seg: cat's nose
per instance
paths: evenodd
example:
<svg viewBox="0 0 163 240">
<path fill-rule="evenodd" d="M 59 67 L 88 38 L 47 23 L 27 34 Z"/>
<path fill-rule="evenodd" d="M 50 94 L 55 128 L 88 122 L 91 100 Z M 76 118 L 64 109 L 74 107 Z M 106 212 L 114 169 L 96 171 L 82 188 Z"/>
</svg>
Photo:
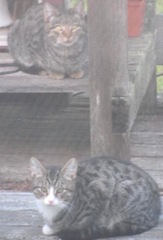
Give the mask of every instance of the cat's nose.
<svg viewBox="0 0 163 240">
<path fill-rule="evenodd" d="M 48 202 L 51 206 L 52 205 L 54 201 L 52 200 L 48 200 Z"/>
<path fill-rule="evenodd" d="M 65 29 L 63 33 L 66 38 L 68 39 L 72 36 L 72 32 L 71 29 Z"/>
</svg>

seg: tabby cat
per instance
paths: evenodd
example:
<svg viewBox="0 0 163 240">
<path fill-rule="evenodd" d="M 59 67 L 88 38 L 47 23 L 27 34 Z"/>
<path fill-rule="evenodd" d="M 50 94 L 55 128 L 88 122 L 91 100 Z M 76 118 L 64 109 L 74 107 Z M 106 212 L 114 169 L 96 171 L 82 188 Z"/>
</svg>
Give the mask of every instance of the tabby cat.
<svg viewBox="0 0 163 240">
<path fill-rule="evenodd" d="M 150 229 L 158 223 L 161 207 L 159 192 L 157 185 L 149 175 L 141 169 L 130 163 L 121 162 L 109 157 L 99 157 L 81 161 L 78 163 L 76 159 L 70 159 L 63 168 L 57 167 L 45 167 L 35 158 L 31 158 L 30 164 L 31 174 L 33 181 L 33 192 L 37 200 L 40 211 L 46 223 L 42 230 L 45 235 L 56 235 L 62 239 L 69 240 L 86 240 L 110 237 L 136 234 L 141 233 Z"/>
<path fill-rule="evenodd" d="M 8 38 L 8 44 L 9 50 L 15 61 L 23 71 L 40 73 L 49 75 L 55 79 L 62 79 L 66 77 L 77 78 L 82 78 L 87 70 L 87 31 L 86 22 L 84 14 L 84 8 L 83 11 L 77 5 L 75 9 L 65 9 L 57 8 L 53 5 L 47 2 L 41 4 L 33 5 L 26 13 L 22 19 L 16 21 L 9 31 Z"/>
</svg>

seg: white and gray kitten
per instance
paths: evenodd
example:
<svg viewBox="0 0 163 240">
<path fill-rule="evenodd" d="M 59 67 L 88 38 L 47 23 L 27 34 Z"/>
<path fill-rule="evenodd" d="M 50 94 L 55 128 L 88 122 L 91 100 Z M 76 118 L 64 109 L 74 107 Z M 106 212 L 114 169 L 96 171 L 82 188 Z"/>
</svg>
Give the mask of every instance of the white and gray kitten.
<svg viewBox="0 0 163 240">
<path fill-rule="evenodd" d="M 31 159 L 31 174 L 33 178 L 33 192 L 38 200 L 39 209 L 43 216 L 46 224 L 43 228 L 43 233 L 47 235 L 53 234 L 64 240 L 87 240 L 137 234 L 144 232 L 154 227 L 158 223 L 161 207 L 159 192 L 158 187 L 154 180 L 144 171 L 136 166 L 128 162 L 122 162 L 110 157 L 98 157 L 79 162 L 75 159 L 70 159 L 63 168 L 51 167 L 45 168 L 39 161 L 34 158 Z"/>
<path fill-rule="evenodd" d="M 45 224 L 42 229 L 43 234 L 48 235 L 53 235 L 55 232 L 54 220 L 61 211 L 62 210 L 69 207 L 71 200 L 73 190 L 74 192 L 76 173 L 77 175 L 77 163 L 76 159 L 70 159 L 69 161 L 62 169 L 58 167 L 49 167 L 45 168 L 36 158 L 32 157 L 30 161 L 31 176 L 33 180 L 33 192 L 35 196 L 39 211 L 43 217 Z"/>
</svg>

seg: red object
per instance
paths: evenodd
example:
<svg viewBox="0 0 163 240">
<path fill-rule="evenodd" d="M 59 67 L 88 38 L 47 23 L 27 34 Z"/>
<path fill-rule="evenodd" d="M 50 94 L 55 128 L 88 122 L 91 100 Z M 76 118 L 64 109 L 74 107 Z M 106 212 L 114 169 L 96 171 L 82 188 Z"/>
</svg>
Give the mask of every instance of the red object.
<svg viewBox="0 0 163 240">
<path fill-rule="evenodd" d="M 135 37 L 140 35 L 142 30 L 144 21 L 145 5 L 146 0 L 128 0 L 128 36 L 131 37 Z"/>
</svg>

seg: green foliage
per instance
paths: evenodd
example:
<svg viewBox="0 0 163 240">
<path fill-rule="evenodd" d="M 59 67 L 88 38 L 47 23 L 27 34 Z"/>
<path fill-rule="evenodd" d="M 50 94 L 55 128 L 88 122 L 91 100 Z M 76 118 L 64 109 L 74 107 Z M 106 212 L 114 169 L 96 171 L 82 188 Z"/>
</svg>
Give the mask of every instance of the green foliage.
<svg viewBox="0 0 163 240">
<path fill-rule="evenodd" d="M 72 5 L 74 6 L 76 4 L 77 0 L 71 0 Z"/>
<path fill-rule="evenodd" d="M 156 13 L 159 14 L 163 14 L 163 0 L 157 0 L 156 3 Z"/>
<path fill-rule="evenodd" d="M 157 79 L 157 91 L 159 92 L 163 92 L 163 76 L 159 77 Z M 163 66 L 157 66 L 157 74 L 162 73 L 163 73 Z"/>
<path fill-rule="evenodd" d="M 68 0 L 71 2 L 72 6 L 75 6 L 78 1 L 82 1 L 80 0 Z M 87 0 L 83 0 L 84 2 L 85 10 L 87 10 Z"/>
</svg>

